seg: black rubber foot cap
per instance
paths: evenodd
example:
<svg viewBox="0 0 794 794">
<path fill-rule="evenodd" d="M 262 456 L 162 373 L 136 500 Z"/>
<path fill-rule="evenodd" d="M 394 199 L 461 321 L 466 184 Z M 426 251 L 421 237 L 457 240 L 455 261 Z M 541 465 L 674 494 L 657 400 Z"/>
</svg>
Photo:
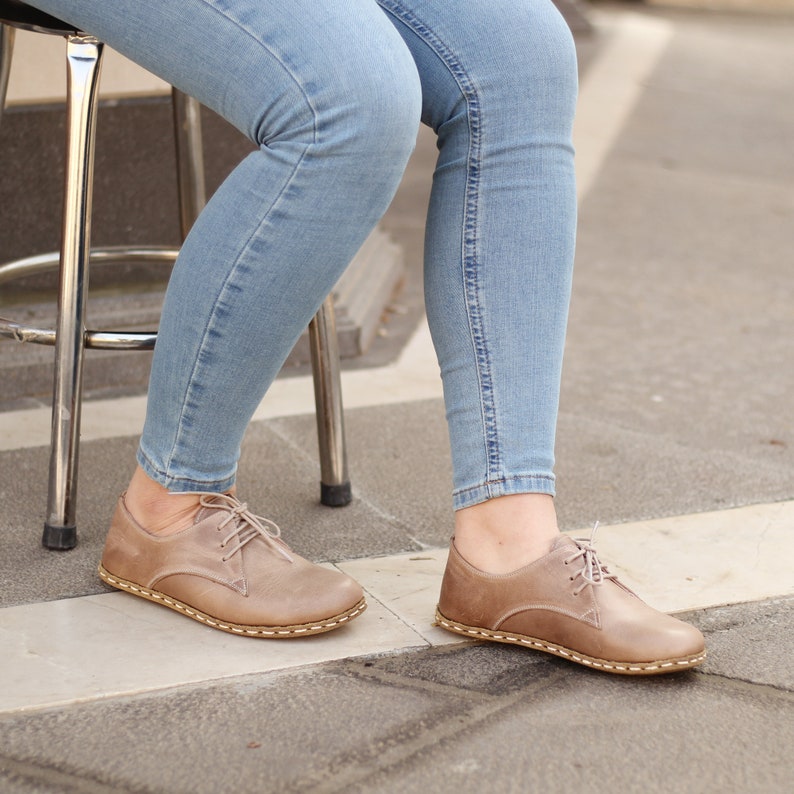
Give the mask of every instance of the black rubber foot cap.
<svg viewBox="0 0 794 794">
<path fill-rule="evenodd" d="M 326 506 L 337 507 L 348 505 L 352 500 L 352 489 L 350 481 L 336 485 L 327 485 L 321 482 L 321 503 Z"/>
<path fill-rule="evenodd" d="M 46 548 L 53 550 L 69 550 L 75 547 L 77 543 L 77 537 L 76 526 L 52 526 L 45 523 L 42 539 L 42 545 Z"/>
</svg>

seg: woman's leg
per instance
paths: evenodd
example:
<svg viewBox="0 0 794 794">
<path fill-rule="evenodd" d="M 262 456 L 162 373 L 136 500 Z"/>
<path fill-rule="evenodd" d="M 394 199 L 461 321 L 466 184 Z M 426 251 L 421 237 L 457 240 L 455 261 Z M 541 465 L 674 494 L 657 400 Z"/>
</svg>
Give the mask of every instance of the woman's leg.
<svg viewBox="0 0 794 794">
<path fill-rule="evenodd" d="M 423 87 L 423 119 L 438 132 L 440 149 L 428 220 L 425 268 L 427 311 L 442 371 L 452 450 L 457 524 L 442 584 L 437 615 L 438 624 L 465 637 L 496 640 L 543 650 L 597 669 L 628 674 L 650 674 L 690 668 L 705 657 L 703 638 L 696 629 L 650 608 L 618 582 L 601 563 L 591 542 L 559 536 L 553 503 L 553 447 L 574 246 L 576 211 L 571 133 L 576 93 L 576 65 L 570 32 L 550 0 L 471 0 L 455 3 L 425 3 L 418 0 L 378 0 L 391 15 L 415 57 Z"/>
<path fill-rule="evenodd" d="M 152 369 L 147 417 L 129 499 L 154 526 L 156 512 L 197 502 L 197 498 L 161 500 L 157 496 L 170 492 L 225 491 L 233 486 L 242 435 L 252 414 L 294 343 L 390 201 L 413 146 L 419 118 L 420 89 L 414 63 L 398 34 L 372 0 L 296 0 L 287 4 L 271 0 L 158 0 L 157 4 L 123 0 L 112 3 L 86 3 L 81 0 L 34 0 L 35 6 L 68 19 L 220 113 L 255 142 L 258 148 L 237 167 L 209 202 L 185 242 L 168 287 Z"/>
<path fill-rule="evenodd" d="M 576 56 L 570 31 L 550 0 L 473 0 L 464 3 L 430 4 L 409 0 L 379 0 L 403 35 L 417 63 L 423 87 L 423 120 L 438 133 L 439 149 L 427 228 L 425 273 L 427 312 L 442 372 L 453 459 L 456 517 L 456 544 L 470 562 L 496 572 L 514 568 L 547 552 L 557 532 L 552 496 L 554 491 L 553 454 L 560 378 L 574 249 L 576 202 L 571 131 L 577 92 Z"/>
</svg>

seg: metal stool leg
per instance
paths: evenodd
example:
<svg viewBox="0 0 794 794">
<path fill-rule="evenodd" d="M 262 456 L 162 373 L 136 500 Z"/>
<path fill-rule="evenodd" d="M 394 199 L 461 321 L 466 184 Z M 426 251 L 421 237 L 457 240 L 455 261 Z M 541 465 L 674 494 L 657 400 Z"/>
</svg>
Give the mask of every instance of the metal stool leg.
<svg viewBox="0 0 794 794">
<path fill-rule="evenodd" d="M 205 175 L 203 161 L 203 147 L 200 109 L 200 103 L 194 98 L 172 87 L 172 103 L 176 149 L 178 193 L 179 199 L 181 233 L 184 238 L 206 203 Z"/>
<path fill-rule="evenodd" d="M 81 407 L 82 369 L 85 340 L 85 311 L 88 275 L 97 88 L 103 45 L 93 37 L 77 35 L 67 39 L 68 88 L 67 101 L 67 151 L 60 270 L 60 285 L 56 334 L 51 447 L 47 514 L 42 542 L 49 549 L 70 549 L 76 544 L 75 506 L 78 466 L 78 449 Z"/>
<path fill-rule="evenodd" d="M 321 472 L 321 503 L 328 506 L 345 506 L 352 500 L 351 485 L 348 474 L 338 347 L 333 299 L 329 295 L 309 325 L 312 366 L 313 370 Z"/>
</svg>

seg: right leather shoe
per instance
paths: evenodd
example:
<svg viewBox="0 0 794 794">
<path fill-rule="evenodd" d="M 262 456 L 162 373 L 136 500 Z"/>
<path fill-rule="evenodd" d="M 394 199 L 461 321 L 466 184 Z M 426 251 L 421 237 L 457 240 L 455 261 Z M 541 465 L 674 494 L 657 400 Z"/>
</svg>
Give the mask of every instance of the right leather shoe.
<svg viewBox="0 0 794 794">
<path fill-rule="evenodd" d="M 461 556 L 452 541 L 436 616 L 436 625 L 467 637 L 515 644 L 547 652 L 602 671 L 633 675 L 659 674 L 690 668 L 701 663 L 706 655 L 703 636 L 696 628 L 650 607 L 625 586 L 598 560 L 592 538 L 588 541 L 560 536 L 548 554 L 533 563 L 507 574 L 490 574 L 473 567 Z"/>
<path fill-rule="evenodd" d="M 191 527 L 169 536 L 156 536 L 144 531 L 127 510 L 123 494 L 118 501 L 99 567 L 100 577 L 111 586 L 163 605 L 214 628 L 244 636 L 268 638 L 297 637 L 324 632 L 343 626 L 366 609 L 362 588 L 345 574 L 312 563 L 293 553 L 279 537 L 277 525 L 251 513 L 245 504 L 228 494 L 207 494 L 200 497 L 201 506 Z"/>
</svg>

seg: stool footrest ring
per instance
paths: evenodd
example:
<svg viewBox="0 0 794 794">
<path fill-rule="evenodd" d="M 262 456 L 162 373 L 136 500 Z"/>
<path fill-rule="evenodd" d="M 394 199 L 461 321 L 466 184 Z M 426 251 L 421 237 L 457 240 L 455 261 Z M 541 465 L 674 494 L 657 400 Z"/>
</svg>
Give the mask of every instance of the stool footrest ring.
<svg viewBox="0 0 794 794">
<path fill-rule="evenodd" d="M 154 246 L 113 246 L 92 249 L 90 260 L 92 266 L 144 261 L 148 262 L 174 263 L 179 249 Z M 85 348 L 90 349 L 149 350 L 154 347 L 156 340 L 156 331 L 103 331 L 86 329 L 85 334 Z M 20 278 L 59 268 L 60 257 L 57 252 L 33 256 L 0 265 L 0 284 Z M 56 342 L 56 332 L 51 329 L 44 329 L 19 323 L 0 316 L 0 335 L 25 343 L 33 343 L 54 346 Z"/>
</svg>

